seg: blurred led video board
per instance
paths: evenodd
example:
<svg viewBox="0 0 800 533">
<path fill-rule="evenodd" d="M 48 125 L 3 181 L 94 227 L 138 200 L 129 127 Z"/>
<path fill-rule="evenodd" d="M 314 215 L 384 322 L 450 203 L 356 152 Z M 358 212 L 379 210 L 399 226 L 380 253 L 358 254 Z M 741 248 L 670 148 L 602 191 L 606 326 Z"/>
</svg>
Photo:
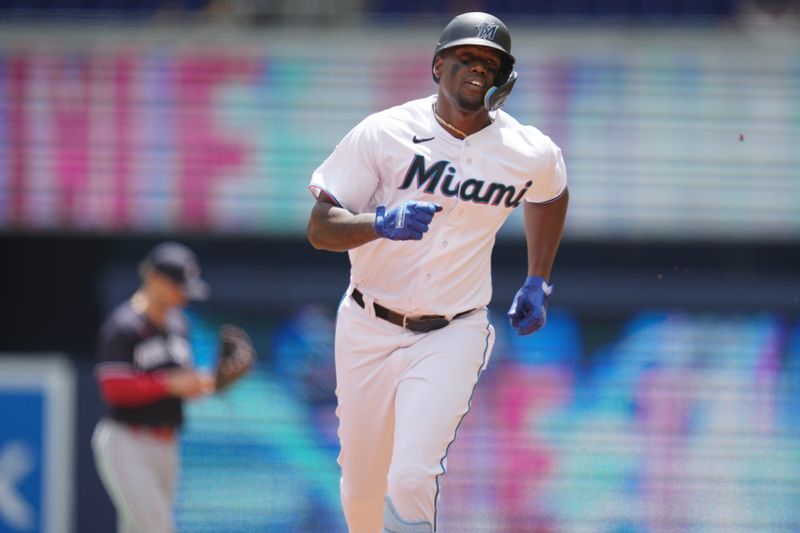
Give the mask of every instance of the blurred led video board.
<svg viewBox="0 0 800 533">
<path fill-rule="evenodd" d="M 440 525 L 442 531 L 481 533 L 792 533 L 800 530 L 800 324 L 772 314 L 744 315 L 652 312 L 639 314 L 599 332 L 597 325 L 556 309 L 549 314 L 547 328 L 530 337 L 515 336 L 500 312 L 494 313 L 498 336 L 490 364 L 478 383 L 471 407 L 448 454 L 448 472 L 441 480 Z M 237 318 L 251 333 L 261 355 L 257 371 L 229 393 L 191 404 L 182 445 L 183 464 L 176 512 L 180 531 L 243 533 L 296 531 L 346 533 L 339 503 L 333 357 L 334 309 L 307 306 L 282 316 Z M 211 366 L 220 314 L 193 315 L 195 349 L 199 366 Z M 591 344 L 588 338 L 599 335 L 608 342 Z"/>
<path fill-rule="evenodd" d="M 158 232 L 185 231 L 302 236 L 311 202 L 306 186 L 311 173 L 351 127 L 370 112 L 436 92 L 428 71 L 436 29 L 356 28 L 332 42 L 330 33 L 271 29 L 258 35 L 231 27 L 201 33 L 149 30 L 104 32 L 96 26 L 46 32 L 7 25 L 0 34 L 0 231 Z M 547 29 L 512 25 L 520 78 L 506 109 L 550 135 L 564 149 L 573 197 L 566 236 L 589 238 L 691 239 L 696 238 L 795 240 L 800 234 L 800 49 L 796 39 L 771 41 L 729 31 Z M 523 229 L 517 212 L 500 235 L 517 237 Z"/>
</svg>

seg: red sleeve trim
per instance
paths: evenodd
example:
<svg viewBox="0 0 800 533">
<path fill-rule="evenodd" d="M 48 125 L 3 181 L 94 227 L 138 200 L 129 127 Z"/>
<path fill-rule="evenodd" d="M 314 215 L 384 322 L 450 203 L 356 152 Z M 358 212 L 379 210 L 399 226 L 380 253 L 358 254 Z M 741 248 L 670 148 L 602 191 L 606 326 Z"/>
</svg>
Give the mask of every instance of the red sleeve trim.
<svg viewBox="0 0 800 533">
<path fill-rule="evenodd" d="M 136 407 L 155 402 L 169 396 L 164 375 L 129 372 L 104 371 L 97 373 L 101 395 L 107 404 L 117 407 Z"/>
<path fill-rule="evenodd" d="M 328 191 L 317 185 L 309 185 L 308 188 L 311 193 L 318 199 L 320 199 L 323 201 L 327 201 L 339 207 L 343 207 L 341 203 Z M 322 196 L 324 198 L 319 198 Z"/>
</svg>

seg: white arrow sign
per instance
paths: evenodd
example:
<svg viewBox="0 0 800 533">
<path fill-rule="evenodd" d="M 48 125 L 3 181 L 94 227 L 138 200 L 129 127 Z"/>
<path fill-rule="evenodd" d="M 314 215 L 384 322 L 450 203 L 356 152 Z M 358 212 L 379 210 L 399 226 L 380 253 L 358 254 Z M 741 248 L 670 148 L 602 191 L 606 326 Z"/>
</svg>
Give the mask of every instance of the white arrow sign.
<svg viewBox="0 0 800 533">
<path fill-rule="evenodd" d="M 34 529 L 34 511 L 32 507 L 17 490 L 17 485 L 34 469 L 34 457 L 28 446 L 20 441 L 12 441 L 0 450 L 0 523 L 4 522 L 15 530 L 28 531 Z"/>
</svg>

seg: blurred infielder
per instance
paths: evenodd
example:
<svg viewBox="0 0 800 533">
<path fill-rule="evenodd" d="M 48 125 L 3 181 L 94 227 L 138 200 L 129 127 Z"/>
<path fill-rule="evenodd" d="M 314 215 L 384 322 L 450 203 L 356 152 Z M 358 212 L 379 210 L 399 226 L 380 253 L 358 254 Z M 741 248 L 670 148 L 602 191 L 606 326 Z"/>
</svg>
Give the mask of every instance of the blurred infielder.
<svg viewBox="0 0 800 533">
<path fill-rule="evenodd" d="M 188 323 L 180 309 L 191 299 L 205 299 L 209 288 L 200 277 L 199 265 L 193 252 L 181 243 L 167 242 L 154 247 L 141 264 L 142 285 L 131 298 L 118 306 L 108 317 L 100 330 L 98 342 L 98 364 L 95 371 L 103 398 L 108 406 L 108 415 L 97 423 L 92 442 L 98 473 L 116 508 L 119 533 L 170 533 L 174 531 L 172 509 L 175 493 L 178 464 L 177 434 L 183 422 L 183 402 L 227 387 L 246 373 L 252 365 L 255 353 L 246 334 L 234 326 L 222 327 L 220 349 L 215 375 L 208 375 L 194 370 L 188 337 Z"/>
<path fill-rule="evenodd" d="M 496 233 L 514 207 L 524 205 L 529 275 L 515 297 L 508 314 L 512 326 L 522 335 L 534 332 L 545 324 L 547 300 L 552 290 L 548 282 L 564 224 L 568 200 L 565 168 L 560 149 L 546 135 L 499 110 L 516 81 L 510 35 L 502 21 L 483 12 L 458 15 L 446 26 L 435 49 L 432 71 L 439 93 L 373 114 L 350 131 L 312 176 L 310 188 L 317 200 L 309 219 L 308 238 L 315 248 L 350 252 L 351 284 L 339 307 L 335 343 L 341 470 L 340 492 L 344 513 L 351 533 L 425 533 L 436 531 L 439 478 L 446 472 L 446 455 L 466 412 L 481 371 L 487 367 L 495 336 L 486 312 L 491 295 L 490 258 Z"/>
</svg>

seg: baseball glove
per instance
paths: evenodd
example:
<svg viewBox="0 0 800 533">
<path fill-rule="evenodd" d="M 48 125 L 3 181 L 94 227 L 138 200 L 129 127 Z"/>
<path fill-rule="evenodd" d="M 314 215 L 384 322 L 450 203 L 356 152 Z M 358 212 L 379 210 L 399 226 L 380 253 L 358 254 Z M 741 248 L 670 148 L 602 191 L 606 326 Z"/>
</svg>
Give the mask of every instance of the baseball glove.
<svg viewBox="0 0 800 533">
<path fill-rule="evenodd" d="M 249 336 L 240 328 L 233 325 L 227 324 L 222 326 L 220 333 L 220 341 L 219 350 L 215 372 L 215 390 L 220 391 L 224 390 L 240 379 L 251 370 L 255 362 L 256 354 Z"/>
</svg>

